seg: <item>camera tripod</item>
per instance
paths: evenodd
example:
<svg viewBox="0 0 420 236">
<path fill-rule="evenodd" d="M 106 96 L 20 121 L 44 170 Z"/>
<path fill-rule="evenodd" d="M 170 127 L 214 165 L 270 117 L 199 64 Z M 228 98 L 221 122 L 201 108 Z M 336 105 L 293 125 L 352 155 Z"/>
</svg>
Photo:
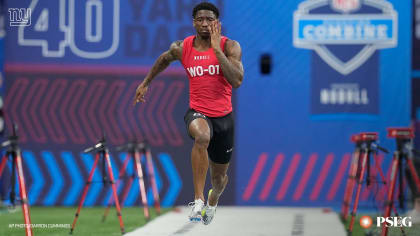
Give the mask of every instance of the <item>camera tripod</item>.
<svg viewBox="0 0 420 236">
<path fill-rule="evenodd" d="M 121 182 L 121 178 L 125 176 L 129 160 L 132 159 L 133 161 L 133 168 L 135 172 L 129 178 L 128 184 L 126 186 L 123 191 L 121 204 L 122 206 L 127 196 L 131 186 L 135 178 L 138 178 L 139 186 L 144 213 L 144 215 L 147 221 L 150 220 L 150 215 L 147 200 L 146 189 L 144 179 L 145 176 L 143 172 L 141 161 L 141 157 L 144 156 L 146 157 L 148 173 L 153 193 L 154 200 L 154 204 L 157 214 L 160 214 L 160 204 L 159 195 L 155 178 L 152 157 L 150 149 L 145 142 L 141 143 L 131 142 L 123 146 L 117 148 L 118 151 L 127 151 L 128 153 L 123 163 L 123 165 L 120 171 L 119 176 L 120 177 L 117 182 L 117 189 Z M 109 211 L 111 205 L 113 200 L 112 196 L 111 196 L 106 209 L 103 217 L 103 221 L 105 221 Z"/>
<path fill-rule="evenodd" d="M 13 206 L 15 206 L 16 198 L 15 186 L 16 180 L 16 171 L 17 171 L 20 193 L 22 209 L 24 217 L 25 231 L 27 236 L 32 236 L 33 234 L 31 224 L 29 205 L 28 201 L 24 175 L 23 171 L 21 151 L 18 145 L 18 137 L 16 133 L 17 129 L 17 125 L 13 125 L 13 129 L 12 134 L 6 141 L 1 144 L 1 148 L 7 148 L 6 152 L 2 159 L 0 163 L 0 178 L 2 175 L 2 173 L 6 165 L 8 158 L 11 158 L 12 169 L 11 184 L 10 200 Z"/>
<path fill-rule="evenodd" d="M 353 194 L 354 188 L 356 181 L 356 176 L 362 147 L 362 143 L 361 138 L 359 134 L 356 134 L 351 136 L 351 141 L 356 144 L 355 145 L 355 149 L 352 155 L 352 157 L 349 170 L 348 177 L 346 184 L 344 198 L 342 206 L 341 217 L 344 222 L 347 219 L 348 215 L 348 210 L 349 212 L 351 198 Z"/>
<path fill-rule="evenodd" d="M 377 133 L 371 132 L 367 133 L 360 133 L 358 137 L 356 136 L 354 137 L 356 144 L 356 148 L 350 169 L 350 173 L 348 183 L 346 187 L 346 191 L 345 200 L 343 204 L 344 209 L 342 213 L 342 217 L 347 217 L 347 211 L 348 211 L 353 194 L 354 187 L 357 183 L 356 195 L 353 207 L 351 214 L 351 219 L 348 230 L 348 235 L 352 235 L 353 228 L 357 210 L 365 172 L 367 172 L 366 179 L 366 185 L 370 187 L 371 181 L 371 168 L 370 163 L 371 155 L 373 155 L 374 161 L 377 169 L 384 184 L 386 182 L 382 170 L 379 165 L 377 158 L 377 154 L 378 150 L 387 153 L 389 152 L 385 148 L 381 147 L 377 144 L 378 137 Z"/>
<path fill-rule="evenodd" d="M 114 197 L 116 200 L 115 202 L 120 225 L 121 233 L 124 234 L 124 226 L 122 218 L 120 206 L 116 189 L 115 184 L 108 148 L 106 146 L 105 138 L 102 138 L 97 144 L 92 147 L 86 149 L 84 152 L 87 153 L 95 151 L 96 153 L 94 162 L 87 181 L 83 191 L 82 197 L 77 210 L 71 229 L 70 234 L 72 234 L 76 225 L 80 212 L 86 197 L 87 193 L 92 182 L 92 179 L 99 160 L 100 158 L 102 161 L 102 175 L 104 187 L 107 184 L 111 184 L 112 189 Z M 109 179 L 107 178 L 106 167 L 106 163 L 109 175 Z"/>
<path fill-rule="evenodd" d="M 404 161 L 408 165 L 409 171 L 413 179 L 418 191 L 420 192 L 420 180 L 415 169 L 413 162 L 415 155 L 419 156 L 420 152 L 415 150 L 413 147 L 414 130 L 410 128 L 388 128 L 388 138 L 396 138 L 396 145 L 397 149 L 394 153 L 391 168 L 390 185 L 388 190 L 388 194 L 385 209 L 384 217 L 390 217 L 391 208 L 395 208 L 393 201 L 394 199 L 394 195 L 397 178 L 399 179 L 399 203 L 401 208 L 404 209 L 404 198 L 403 181 Z M 387 236 L 388 228 L 384 222 L 382 229 L 382 236 Z"/>
</svg>

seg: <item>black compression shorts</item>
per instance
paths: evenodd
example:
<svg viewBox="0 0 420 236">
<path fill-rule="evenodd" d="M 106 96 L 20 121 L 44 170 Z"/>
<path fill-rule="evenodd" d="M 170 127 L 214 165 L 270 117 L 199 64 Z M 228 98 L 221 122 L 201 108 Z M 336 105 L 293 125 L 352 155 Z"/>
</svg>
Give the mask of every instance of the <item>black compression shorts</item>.
<svg viewBox="0 0 420 236">
<path fill-rule="evenodd" d="M 209 126 L 210 130 L 210 141 L 209 145 L 207 149 L 210 160 L 216 163 L 221 164 L 225 164 L 229 163 L 231 158 L 233 149 L 234 141 L 234 122 L 232 113 L 222 117 L 208 117 L 203 114 L 192 109 L 188 109 L 184 117 L 184 119 L 186 126 L 187 132 L 191 138 L 193 138 L 189 133 L 189 126 L 192 121 L 198 118 L 202 118 L 206 120 Z"/>
</svg>

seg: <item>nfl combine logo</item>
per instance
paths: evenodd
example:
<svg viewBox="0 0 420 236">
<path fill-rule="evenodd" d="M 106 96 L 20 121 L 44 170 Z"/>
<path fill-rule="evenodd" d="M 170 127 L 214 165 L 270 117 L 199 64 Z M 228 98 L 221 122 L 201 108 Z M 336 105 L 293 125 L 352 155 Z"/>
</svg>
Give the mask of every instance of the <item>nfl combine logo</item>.
<svg viewBox="0 0 420 236">
<path fill-rule="evenodd" d="M 348 75 L 365 63 L 373 54 L 376 50 L 396 47 L 398 31 L 397 26 L 397 13 L 389 2 L 384 0 L 306 0 L 299 5 L 298 9 L 294 14 L 294 20 L 293 41 L 295 47 L 314 50 L 328 65 L 343 75 Z M 351 48 L 355 46 L 361 47 L 361 50 L 355 50 L 352 55 L 346 55 L 346 61 L 340 53 L 350 54 Z"/>
</svg>

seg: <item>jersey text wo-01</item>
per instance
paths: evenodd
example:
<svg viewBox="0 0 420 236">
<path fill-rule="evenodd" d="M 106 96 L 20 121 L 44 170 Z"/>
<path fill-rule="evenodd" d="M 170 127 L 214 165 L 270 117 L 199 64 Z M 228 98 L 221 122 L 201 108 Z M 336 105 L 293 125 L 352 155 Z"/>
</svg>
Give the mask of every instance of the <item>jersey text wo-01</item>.
<svg viewBox="0 0 420 236">
<path fill-rule="evenodd" d="M 203 76 L 205 72 L 209 74 L 210 75 L 215 75 L 215 74 L 219 75 L 220 73 L 220 65 L 209 65 L 207 69 L 203 69 L 203 67 L 201 66 L 190 67 L 188 68 L 187 69 L 191 77 L 202 76 Z"/>
</svg>

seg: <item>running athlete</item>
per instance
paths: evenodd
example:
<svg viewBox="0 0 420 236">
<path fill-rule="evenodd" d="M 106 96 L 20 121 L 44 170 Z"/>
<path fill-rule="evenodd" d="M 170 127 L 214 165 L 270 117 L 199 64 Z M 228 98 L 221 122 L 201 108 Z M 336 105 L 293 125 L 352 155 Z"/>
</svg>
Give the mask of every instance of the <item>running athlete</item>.
<svg viewBox="0 0 420 236">
<path fill-rule="evenodd" d="M 172 61 L 179 60 L 185 69 L 189 79 L 189 95 L 190 99 L 189 108 L 184 117 L 188 134 L 194 141 L 191 156 L 194 190 L 194 202 L 190 203 L 192 209 L 189 217 L 190 221 L 196 222 L 202 221 L 206 226 L 213 220 L 219 198 L 223 192 L 228 181 L 227 171 L 232 154 L 234 139 L 234 121 L 232 115 L 232 105 L 231 100 L 232 88 L 238 88 L 242 83 L 244 72 L 241 60 L 241 49 L 239 43 L 221 35 L 221 23 L 219 19 L 219 10 L 212 3 L 202 2 L 193 8 L 193 25 L 196 31 L 196 35 L 190 36 L 181 41 L 173 42 L 168 50 L 160 55 L 143 81 L 137 88 L 135 96 L 134 103 L 145 101 L 144 97 L 152 80 L 161 72 L 167 68 Z M 209 192 L 206 206 L 203 192 L 209 164 L 212 187 Z"/>
</svg>

